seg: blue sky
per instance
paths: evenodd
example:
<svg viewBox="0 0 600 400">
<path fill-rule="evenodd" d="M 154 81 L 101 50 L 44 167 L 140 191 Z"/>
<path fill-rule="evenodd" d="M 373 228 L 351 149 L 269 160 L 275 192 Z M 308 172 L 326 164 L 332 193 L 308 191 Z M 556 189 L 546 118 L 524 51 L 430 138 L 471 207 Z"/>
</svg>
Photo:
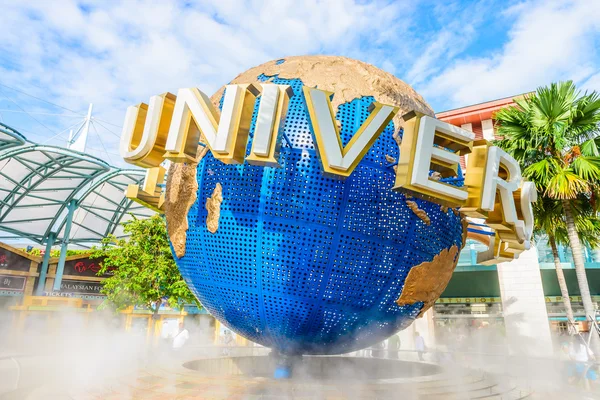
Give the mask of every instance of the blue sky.
<svg viewBox="0 0 600 400">
<path fill-rule="evenodd" d="M 99 121 L 90 138 L 90 153 L 118 164 L 118 137 L 127 106 L 148 101 L 150 96 L 184 87 L 197 86 L 209 94 L 249 67 L 290 55 L 317 54 L 343 55 L 371 63 L 395 75 L 413 86 L 437 112 L 529 91 L 552 81 L 572 79 L 583 89 L 600 90 L 600 0 L 458 1 L 377 1 L 307 0 L 239 1 L 223 0 L 191 1 L 156 1 L 2 0 L 2 29 L 0 43 L 0 120 L 21 131 L 32 141 L 64 146 L 69 126 L 80 121 L 90 102 L 94 104 L 94 115 Z M 58 108 L 41 100 L 58 104 L 66 108 Z M 39 98 L 30 97 L 13 89 Z"/>
</svg>

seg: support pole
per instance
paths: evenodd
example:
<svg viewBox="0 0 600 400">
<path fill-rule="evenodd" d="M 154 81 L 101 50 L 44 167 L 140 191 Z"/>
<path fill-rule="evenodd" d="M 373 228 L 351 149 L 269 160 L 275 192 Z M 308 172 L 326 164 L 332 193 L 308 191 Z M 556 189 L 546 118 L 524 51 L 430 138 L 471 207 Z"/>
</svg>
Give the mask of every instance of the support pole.
<svg viewBox="0 0 600 400">
<path fill-rule="evenodd" d="M 507 340 L 510 352 L 522 356 L 532 356 L 543 357 L 552 354 L 553 348 L 550 328 L 541 277 L 537 248 L 533 247 L 520 254 L 519 258 L 512 261 L 498 264 L 497 268 Z"/>
<path fill-rule="evenodd" d="M 469 247 L 470 256 L 472 265 L 476 265 L 477 263 L 477 252 L 476 252 L 474 244 L 470 244 Z"/>
<path fill-rule="evenodd" d="M 269 356 L 273 357 L 275 361 L 274 379 L 280 380 L 292 378 L 294 366 L 302 363 L 302 355 L 294 355 L 284 354 L 274 351 L 273 350 Z"/>
<path fill-rule="evenodd" d="M 73 217 L 77 204 L 76 200 L 71 200 L 68 206 L 68 211 L 60 254 L 53 288 L 54 291 L 59 291 L 61 286 L 62 279 L 67 250 L 72 222 Z"/>
<path fill-rule="evenodd" d="M 43 296 L 44 292 L 49 261 L 52 246 L 56 238 L 56 234 L 52 231 L 48 236 L 43 261 L 40 272 L 38 283 L 36 290 L 36 296 Z"/>
</svg>

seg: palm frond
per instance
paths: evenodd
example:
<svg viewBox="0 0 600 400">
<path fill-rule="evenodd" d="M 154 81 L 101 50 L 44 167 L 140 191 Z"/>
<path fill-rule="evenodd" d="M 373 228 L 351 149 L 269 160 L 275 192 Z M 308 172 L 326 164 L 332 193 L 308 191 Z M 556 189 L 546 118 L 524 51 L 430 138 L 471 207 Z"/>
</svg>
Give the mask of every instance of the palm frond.
<svg viewBox="0 0 600 400">
<path fill-rule="evenodd" d="M 552 83 L 551 86 L 538 88 L 536 94 L 533 98 L 533 105 L 530 116 L 530 124 L 536 129 L 545 132 L 554 134 L 557 140 L 562 137 L 572 118 L 572 105 L 577 96 L 577 92 L 575 86 L 571 80 L 566 82 Z"/>
<path fill-rule="evenodd" d="M 551 178 L 557 174 L 562 168 L 561 164 L 558 160 L 551 158 L 545 158 L 526 167 L 523 171 L 523 176 L 534 182 L 539 189 L 544 190 L 549 184 Z"/>
<path fill-rule="evenodd" d="M 572 199 L 577 197 L 581 193 L 587 192 L 589 188 L 588 182 L 583 179 L 575 173 L 570 168 L 561 169 L 557 174 L 555 174 L 548 180 L 545 194 L 552 198 L 559 199 Z"/>
<path fill-rule="evenodd" d="M 579 156 L 572 161 L 571 165 L 572 171 L 584 180 L 589 181 L 596 181 L 600 180 L 600 157 L 593 157 Z"/>
<path fill-rule="evenodd" d="M 533 206 L 535 220 L 534 233 L 538 238 L 544 235 L 553 236 L 557 244 L 568 246 L 569 242 L 563 208 L 561 200 L 557 200 L 546 196 L 540 196 Z M 595 248 L 600 247 L 600 220 L 597 212 L 587 195 L 580 194 L 578 197 L 570 201 L 570 203 L 575 220 L 576 228 L 583 244 L 591 248 Z"/>
<path fill-rule="evenodd" d="M 600 156 L 600 139 L 598 138 L 594 138 L 586 140 L 580 145 L 581 154 L 585 156 L 589 156 L 598 157 Z"/>
<path fill-rule="evenodd" d="M 597 129 L 597 126 L 600 122 L 600 96 L 596 91 L 591 93 L 587 93 L 575 101 L 575 106 L 573 110 L 573 117 L 571 122 L 573 133 L 578 134 L 587 131 L 592 131 Z"/>
</svg>

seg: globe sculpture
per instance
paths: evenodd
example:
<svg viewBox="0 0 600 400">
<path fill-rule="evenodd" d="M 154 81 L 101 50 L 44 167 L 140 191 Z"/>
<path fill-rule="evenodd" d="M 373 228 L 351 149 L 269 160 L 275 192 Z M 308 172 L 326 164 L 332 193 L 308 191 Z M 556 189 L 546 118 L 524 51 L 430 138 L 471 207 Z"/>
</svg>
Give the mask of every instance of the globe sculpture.
<svg viewBox="0 0 600 400">
<path fill-rule="evenodd" d="M 288 58 L 267 63 L 241 74 L 232 83 L 270 83 L 290 85 L 294 91 L 284 125 L 278 168 L 248 165 L 227 165 L 217 160 L 201 145 L 198 150 L 200 161 L 196 164 L 171 164 L 167 186 L 166 214 L 169 233 L 177 264 L 186 282 L 205 308 L 224 325 L 243 337 L 287 355 L 346 353 L 372 345 L 407 327 L 434 303 L 448 283 L 464 241 L 463 221 L 458 211 L 392 191 L 399 152 L 401 114 L 414 110 L 433 115 L 431 109 L 413 89 L 393 76 L 365 63 L 341 57 L 310 56 Z M 367 117 L 372 101 L 399 106 L 401 111 L 386 128 L 349 178 L 342 180 L 323 175 L 302 91 L 303 84 L 331 91 L 344 146 Z M 221 104 L 223 88 L 211 98 L 216 106 Z M 447 178 L 450 184 L 462 185 L 460 178 Z M 257 97 L 255 116 L 261 100 Z"/>
</svg>

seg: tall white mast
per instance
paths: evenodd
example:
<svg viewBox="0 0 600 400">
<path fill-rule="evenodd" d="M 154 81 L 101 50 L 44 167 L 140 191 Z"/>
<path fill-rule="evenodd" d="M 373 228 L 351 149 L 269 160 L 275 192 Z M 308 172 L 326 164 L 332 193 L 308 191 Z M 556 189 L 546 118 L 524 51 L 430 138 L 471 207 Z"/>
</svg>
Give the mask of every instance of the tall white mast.
<svg viewBox="0 0 600 400">
<path fill-rule="evenodd" d="M 90 104 L 86 118 L 79 134 L 75 133 L 74 137 L 70 134 L 68 145 L 67 147 L 70 149 L 81 152 L 85 152 L 87 143 L 87 139 L 89 131 L 89 126 L 91 121 L 91 117 L 93 106 L 93 104 Z"/>
</svg>

